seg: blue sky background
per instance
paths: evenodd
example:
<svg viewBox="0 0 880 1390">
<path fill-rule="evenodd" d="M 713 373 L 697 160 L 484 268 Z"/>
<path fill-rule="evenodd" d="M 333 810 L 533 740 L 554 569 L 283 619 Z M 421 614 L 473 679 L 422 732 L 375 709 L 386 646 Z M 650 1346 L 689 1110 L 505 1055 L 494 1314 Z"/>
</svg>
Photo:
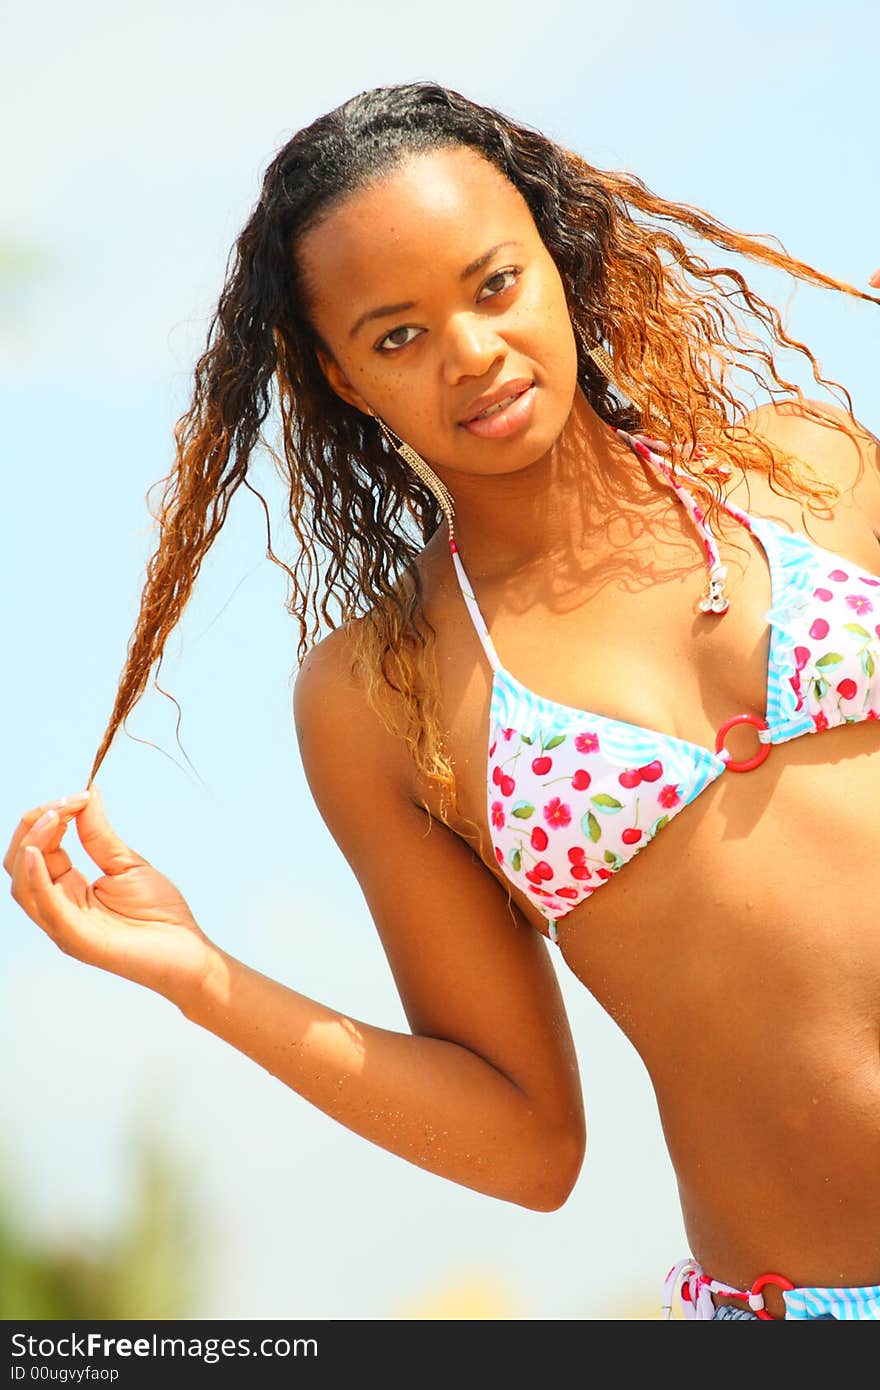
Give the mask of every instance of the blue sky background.
<svg viewBox="0 0 880 1390">
<path fill-rule="evenodd" d="M 701 206 L 739 231 L 777 235 L 790 253 L 865 290 L 880 257 L 876 81 L 880 19 L 869 4 L 743 3 L 722 9 L 690 3 L 509 3 L 496 12 L 471 5 L 207 3 L 156 1 L 147 9 L 55 2 L 8 16 L 0 65 L 0 128 L 5 132 L 0 240 L 16 276 L 0 285 L 3 510 L 0 564 L 5 662 L 0 820 L 5 844 L 24 809 L 83 786 L 112 705 L 154 536 L 144 496 L 171 466 L 173 422 L 182 411 L 233 240 L 255 204 L 264 165 L 295 130 L 361 89 L 392 82 L 434 78 L 543 131 L 601 166 L 631 169 L 664 197 Z M 33 1228 L 84 1239 L 110 1226 L 129 1192 L 128 1135 L 136 1117 L 149 1115 L 192 1173 L 208 1254 L 200 1318 L 443 1316 L 463 1289 L 481 1289 L 483 1316 L 566 1318 L 650 1315 L 665 1270 L 687 1250 L 648 1077 L 629 1045 L 554 953 L 578 1049 L 591 1139 L 578 1187 L 560 1212 L 535 1213 L 480 1195 L 418 1169 L 345 1129 L 154 995 L 62 956 L 8 897 L 0 901 L 2 1155 Z M 98 773 L 107 811 L 119 834 L 178 883 L 207 934 L 254 967 L 362 1021 L 406 1031 L 406 1020 L 360 889 L 320 819 L 302 775 L 290 709 L 298 626 L 285 612 L 286 578 L 265 556 L 265 521 L 257 499 L 242 488 L 167 650 L 159 681 L 180 702 L 186 764 L 175 738 L 176 708 L 150 686 Z M 857 416 L 878 433 L 876 306 L 739 263 L 756 289 L 779 306 L 790 332 L 811 344 L 825 375 L 849 386 Z M 252 477 L 272 508 L 274 549 L 292 561 L 280 483 L 261 456 Z M 787 353 L 779 363 L 814 395 L 808 364 Z M 66 847 L 90 878 L 97 872 L 70 832 Z"/>
</svg>

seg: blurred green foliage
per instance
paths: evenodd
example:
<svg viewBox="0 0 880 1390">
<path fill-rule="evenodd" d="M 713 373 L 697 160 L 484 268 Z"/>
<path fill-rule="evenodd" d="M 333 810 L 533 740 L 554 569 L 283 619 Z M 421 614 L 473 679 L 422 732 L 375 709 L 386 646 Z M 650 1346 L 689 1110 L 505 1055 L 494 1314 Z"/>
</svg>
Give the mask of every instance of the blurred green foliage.
<svg viewBox="0 0 880 1390">
<path fill-rule="evenodd" d="M 102 1319 L 176 1319 L 192 1317 L 199 1271 L 198 1242 L 189 1185 L 179 1166 L 153 1132 L 140 1130 L 133 1144 L 132 1182 L 127 1204 L 115 1229 L 101 1238 L 68 1233 L 52 1241 L 29 1230 L 20 1213 L 21 1203 L 8 1176 L 0 1187 L 0 1320 Z"/>
<path fill-rule="evenodd" d="M 33 243 L 0 238 L 0 287 L 4 288 L 27 279 L 40 277 L 53 267 L 55 263 L 54 257 L 44 247 Z"/>
</svg>

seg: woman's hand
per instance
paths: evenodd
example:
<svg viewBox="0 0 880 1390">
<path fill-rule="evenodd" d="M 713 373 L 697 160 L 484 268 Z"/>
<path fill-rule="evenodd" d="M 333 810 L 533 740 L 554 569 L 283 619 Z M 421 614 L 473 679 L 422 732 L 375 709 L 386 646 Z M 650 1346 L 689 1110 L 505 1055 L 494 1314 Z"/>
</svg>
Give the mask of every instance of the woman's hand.
<svg viewBox="0 0 880 1390">
<path fill-rule="evenodd" d="M 96 786 L 88 792 L 26 811 L 14 833 L 2 864 L 11 877 L 11 896 L 64 953 L 145 986 L 177 1002 L 198 989 L 211 963 L 211 943 L 196 923 L 185 900 L 172 883 L 124 843 L 109 824 Z M 61 844 L 68 825 L 74 819 L 82 846 L 103 872 L 91 885 L 73 866 Z"/>
<path fill-rule="evenodd" d="M 871 276 L 869 280 L 870 285 L 875 288 L 880 288 L 880 268 L 878 268 Z"/>
</svg>

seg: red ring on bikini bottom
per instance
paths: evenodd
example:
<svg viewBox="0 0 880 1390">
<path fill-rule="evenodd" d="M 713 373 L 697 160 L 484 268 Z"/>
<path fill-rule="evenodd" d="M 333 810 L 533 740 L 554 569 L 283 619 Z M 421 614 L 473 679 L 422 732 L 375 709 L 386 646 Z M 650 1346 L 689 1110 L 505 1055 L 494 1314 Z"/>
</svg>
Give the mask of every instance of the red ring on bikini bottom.
<svg viewBox="0 0 880 1390">
<path fill-rule="evenodd" d="M 721 753 L 726 735 L 731 727 L 741 724 L 750 724 L 758 729 L 765 730 L 769 727 L 766 720 L 755 715 L 749 714 L 740 714 L 727 719 L 718 730 L 716 735 L 715 746 L 716 753 Z M 727 760 L 726 765 L 727 769 L 736 772 L 744 772 L 752 770 L 762 764 L 769 754 L 771 744 L 767 742 L 762 744 L 757 755 L 750 760 L 742 761 Z"/>
<path fill-rule="evenodd" d="M 774 1315 L 767 1311 L 764 1305 L 762 1290 L 766 1285 L 771 1284 L 777 1285 L 781 1290 L 791 1290 L 796 1286 L 784 1276 L 774 1273 L 765 1273 L 756 1279 L 749 1290 L 747 1295 L 750 1308 L 755 1312 L 758 1319 L 763 1320 L 775 1320 Z M 757 1301 L 760 1300 L 760 1307 Z"/>
</svg>

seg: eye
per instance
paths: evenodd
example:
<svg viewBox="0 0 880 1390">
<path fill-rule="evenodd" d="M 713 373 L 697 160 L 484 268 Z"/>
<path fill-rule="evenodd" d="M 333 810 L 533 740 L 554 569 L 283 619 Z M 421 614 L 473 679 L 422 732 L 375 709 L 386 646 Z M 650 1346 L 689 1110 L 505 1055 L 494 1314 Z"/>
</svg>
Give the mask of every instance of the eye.
<svg viewBox="0 0 880 1390">
<path fill-rule="evenodd" d="M 387 355 L 391 355 L 409 344 L 414 339 L 408 339 L 404 342 L 392 343 L 389 348 L 382 345 L 389 341 L 397 334 L 404 333 L 410 330 L 416 331 L 412 325 L 401 325 L 382 337 L 375 345 L 376 350 Z M 521 274 L 521 267 L 510 267 L 494 272 L 484 283 L 483 288 L 505 276 L 515 276 L 514 282 L 504 286 L 485 297 L 494 298 L 506 292 Z M 484 296 L 479 296 L 477 302 L 483 302 Z"/>
<path fill-rule="evenodd" d="M 376 345 L 377 350 L 384 353 L 389 353 L 389 349 L 381 345 L 390 340 L 397 334 L 408 331 L 412 326 L 403 325 L 393 330 L 382 338 Z M 406 346 L 413 339 L 410 339 L 405 342 L 392 344 L 391 351 L 395 351 L 402 347 Z"/>
<path fill-rule="evenodd" d="M 521 272 L 518 267 L 510 267 L 493 273 L 485 283 L 487 285 L 505 275 L 511 275 L 518 277 Z M 505 286 L 488 297 L 494 298 L 511 286 Z"/>
</svg>

